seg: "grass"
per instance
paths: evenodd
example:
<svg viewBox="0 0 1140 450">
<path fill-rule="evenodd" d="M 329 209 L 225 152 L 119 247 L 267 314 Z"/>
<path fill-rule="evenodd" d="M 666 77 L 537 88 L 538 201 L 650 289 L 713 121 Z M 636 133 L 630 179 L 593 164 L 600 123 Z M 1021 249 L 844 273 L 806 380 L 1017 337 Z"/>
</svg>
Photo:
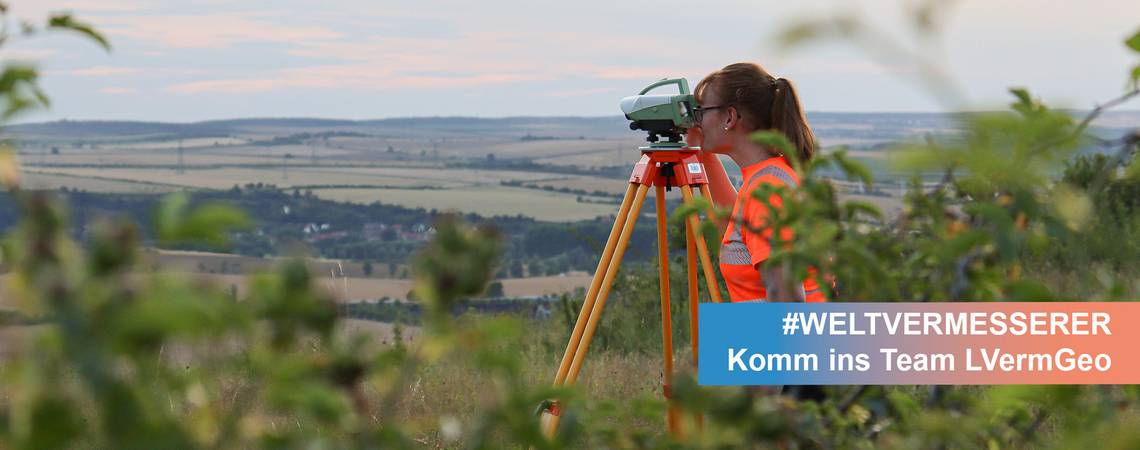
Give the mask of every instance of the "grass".
<svg viewBox="0 0 1140 450">
<path fill-rule="evenodd" d="M 453 418 L 468 424 L 479 422 L 475 412 L 494 406 L 495 392 L 508 388 L 488 370 L 473 370 L 471 363 L 459 358 L 446 358 L 433 364 L 420 367 L 407 378 L 408 384 L 391 410 L 375 413 L 395 415 L 398 421 L 416 431 L 417 441 L 426 446 L 439 448 L 448 444 L 439 433 L 441 418 Z M 567 413 L 572 414 L 574 409 L 590 411 L 595 420 L 603 420 L 655 434 L 664 430 L 664 420 L 642 420 L 630 411 L 637 407 L 633 399 L 658 397 L 661 391 L 662 369 L 659 355 L 627 354 L 595 348 L 588 356 L 575 384 L 579 394 L 568 406 Z M 540 324 L 528 323 L 520 340 L 506 345 L 519 356 L 520 379 L 527 391 L 548 387 L 553 381 L 566 343 L 562 331 Z M 687 356 L 680 353 L 677 357 L 677 369 L 686 367 Z M 379 392 L 370 390 L 365 395 L 379 397 Z M 485 318 L 469 317 L 474 322 Z M 376 333 L 391 332 L 377 328 Z M 591 433 L 586 429 L 587 440 Z"/>
</svg>

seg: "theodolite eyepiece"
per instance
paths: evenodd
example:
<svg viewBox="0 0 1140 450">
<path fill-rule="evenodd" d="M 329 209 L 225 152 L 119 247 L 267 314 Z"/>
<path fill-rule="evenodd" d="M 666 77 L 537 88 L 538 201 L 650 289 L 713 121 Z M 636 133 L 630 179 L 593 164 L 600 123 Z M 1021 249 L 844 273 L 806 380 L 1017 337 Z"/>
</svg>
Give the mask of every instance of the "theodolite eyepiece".
<svg viewBox="0 0 1140 450">
<path fill-rule="evenodd" d="M 651 143 L 651 147 L 674 148 L 684 146 L 683 137 L 687 129 L 695 125 L 692 113 L 695 100 L 691 93 L 686 79 L 682 78 L 660 80 L 644 88 L 638 95 L 625 97 L 621 102 L 621 109 L 627 119 L 631 120 L 630 129 L 647 131 L 649 135 L 647 141 Z M 646 95 L 652 89 L 676 83 L 679 94 L 666 94 Z M 663 137 L 669 140 L 663 143 L 658 141 Z"/>
</svg>

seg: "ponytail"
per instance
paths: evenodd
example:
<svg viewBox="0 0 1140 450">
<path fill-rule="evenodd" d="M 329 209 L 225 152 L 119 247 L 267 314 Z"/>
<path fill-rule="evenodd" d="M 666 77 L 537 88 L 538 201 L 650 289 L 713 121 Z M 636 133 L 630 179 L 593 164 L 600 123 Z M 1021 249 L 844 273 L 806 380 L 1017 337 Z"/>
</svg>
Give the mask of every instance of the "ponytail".
<svg viewBox="0 0 1140 450">
<path fill-rule="evenodd" d="M 809 162 L 814 155 L 815 139 L 800 105 L 798 97 L 791 81 L 784 78 L 777 78 L 774 83 L 775 87 L 774 97 L 770 112 L 771 128 L 784 134 L 796 150 L 800 162 Z"/>
<path fill-rule="evenodd" d="M 704 96 L 710 86 L 715 85 L 722 98 L 723 104 L 735 105 L 752 130 L 772 130 L 780 132 L 787 138 L 796 151 L 796 155 L 784 155 L 790 158 L 796 158 L 801 162 L 809 162 L 814 155 L 815 139 L 804 114 L 792 83 L 785 78 L 775 78 L 758 65 L 751 63 L 736 63 L 725 67 L 705 77 L 696 87 L 694 93 L 699 100 Z"/>
</svg>

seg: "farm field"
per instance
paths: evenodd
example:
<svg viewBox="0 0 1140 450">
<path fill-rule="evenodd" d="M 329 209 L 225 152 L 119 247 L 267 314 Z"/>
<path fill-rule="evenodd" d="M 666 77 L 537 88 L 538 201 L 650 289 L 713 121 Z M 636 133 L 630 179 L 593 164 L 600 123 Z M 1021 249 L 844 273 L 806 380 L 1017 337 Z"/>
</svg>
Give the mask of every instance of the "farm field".
<svg viewBox="0 0 1140 450">
<path fill-rule="evenodd" d="M 401 189 L 333 188 L 314 188 L 313 195 L 330 200 L 366 204 L 378 201 L 382 203 L 417 208 L 444 210 L 454 210 L 466 213 L 476 213 L 487 216 L 502 215 L 522 215 L 548 221 L 568 221 L 588 219 L 616 213 L 618 205 L 612 204 L 578 203 L 576 195 L 531 189 L 500 186 L 479 186 L 448 189 L 422 190 Z"/>
<path fill-rule="evenodd" d="M 359 262 L 319 258 L 305 258 L 306 263 L 319 278 L 319 282 L 342 301 L 373 300 L 386 296 L 402 300 L 411 288 L 411 279 L 389 277 L 387 264 L 377 264 L 371 276 L 365 276 Z M 240 291 L 244 292 L 244 274 L 270 269 L 288 258 L 274 257 L 263 258 L 222 253 L 170 250 L 147 249 L 148 257 L 165 268 L 185 272 L 194 272 L 213 279 L 223 286 L 237 282 Z M 587 287 L 592 276 L 583 272 L 569 272 L 563 275 L 502 279 L 505 295 L 509 297 L 535 296 L 568 292 L 580 287 Z M 406 266 L 397 264 L 395 272 L 399 274 L 405 271 Z"/>
<path fill-rule="evenodd" d="M 193 278 L 200 278 L 224 289 L 234 285 L 240 297 L 246 293 L 249 274 L 270 269 L 286 258 L 261 258 L 237 255 L 201 252 L 157 250 L 146 250 L 147 257 L 160 267 L 183 273 Z M 405 299 L 412 286 L 412 280 L 403 278 L 364 277 L 360 263 L 316 258 L 306 260 L 316 277 L 315 281 L 338 301 L 347 302 L 377 300 L 383 297 L 400 300 Z M 505 297 L 528 297 L 571 292 L 578 288 L 587 288 L 591 280 L 591 275 L 577 270 L 561 275 L 501 279 Z M 13 284 L 12 274 L 0 274 L 0 309 L 22 309 L 14 301 L 12 295 Z M 387 264 L 379 264 L 373 272 L 377 275 L 387 275 Z M 404 272 L 405 266 L 399 265 L 396 273 Z"/>
<path fill-rule="evenodd" d="M 406 299 L 408 293 L 412 288 L 412 279 L 355 278 L 338 278 L 323 276 L 314 280 L 339 302 L 374 301 L 386 297 L 399 300 Z M 560 276 L 548 276 L 524 278 L 511 278 L 498 280 L 503 284 L 504 294 L 508 297 L 524 297 L 571 292 L 575 289 L 588 287 L 591 280 L 590 275 L 579 272 Z M 247 275 L 195 274 L 222 287 L 235 286 L 239 296 L 246 294 Z"/>
<path fill-rule="evenodd" d="M 307 168 L 298 166 L 285 169 L 279 168 L 236 168 L 202 169 L 187 168 L 182 174 L 172 169 L 134 168 L 67 168 L 53 167 L 44 171 L 59 175 L 106 179 L 129 182 L 159 183 L 193 188 L 214 189 L 228 189 L 235 185 L 259 182 L 285 188 L 300 186 L 335 185 L 359 185 L 413 187 L 444 187 L 465 185 L 464 181 L 440 176 L 418 178 L 417 168 L 409 170 L 407 174 L 400 175 L 400 169 L 379 169 L 374 173 L 333 168 Z"/>
<path fill-rule="evenodd" d="M 527 181 L 523 184 L 530 185 L 534 185 L 540 187 L 550 186 L 556 189 L 567 188 L 573 190 L 583 190 L 589 193 L 600 191 L 610 194 L 619 195 L 623 195 L 628 185 L 628 181 L 623 177 L 620 179 L 611 179 L 594 176 L 578 175 L 570 175 L 561 177 Z"/>
<path fill-rule="evenodd" d="M 620 176 L 600 175 L 615 167 L 631 167 L 639 158 L 638 147 L 647 144 L 639 133 L 630 132 L 622 117 L 605 118 L 519 118 L 497 119 L 433 118 L 351 122 L 302 119 L 250 119 L 193 124 L 101 123 L 66 122 L 15 127 L 13 131 L 25 172 L 23 186 L 32 189 L 80 189 L 92 192 L 129 193 L 160 193 L 180 189 L 228 189 L 238 184 L 261 183 L 284 189 L 307 188 L 323 199 L 360 203 L 380 202 L 429 209 L 452 210 L 483 215 L 523 215 L 546 221 L 570 221 L 612 214 L 617 206 L 598 202 L 613 202 L 614 198 L 589 198 L 579 203 L 577 194 L 552 192 L 541 187 L 621 195 L 626 188 L 625 169 Z M 890 154 L 876 147 L 889 142 L 910 139 L 924 130 L 935 134 L 946 131 L 944 119 L 936 116 L 835 114 L 821 113 L 815 128 L 823 145 L 852 144 L 849 155 L 869 165 L 876 176 L 891 177 Z M 868 197 L 894 211 L 896 200 L 889 197 Z M 541 189 L 503 186 L 503 182 L 519 183 Z M 737 170 L 731 162 L 722 158 L 732 175 Z M 844 192 L 860 194 L 857 189 L 845 187 Z M 179 173 L 179 144 L 183 170 Z"/>
<path fill-rule="evenodd" d="M 283 189 L 299 187 L 311 189 L 319 197 L 331 200 L 366 204 L 374 201 L 428 209 L 452 210 L 483 215 L 522 215 L 550 221 L 566 221 L 592 218 L 613 213 L 616 206 L 593 203 L 578 203 L 576 194 L 501 186 L 501 182 L 506 181 L 574 189 L 598 190 L 618 194 L 624 191 L 625 180 L 559 173 L 414 166 L 314 166 L 291 163 L 288 167 L 276 166 L 201 168 L 188 165 L 181 174 L 172 167 L 29 167 L 24 185 L 29 188 L 43 189 L 76 188 L 93 192 L 163 193 L 182 188 L 219 190 L 252 183 L 271 184 Z M 608 199 L 591 198 L 592 201 L 613 201 Z"/>
<path fill-rule="evenodd" d="M 62 173 L 28 171 L 23 173 L 20 182 L 23 189 L 38 189 L 51 190 L 63 188 L 84 190 L 92 192 L 123 193 L 165 193 L 178 189 L 178 186 L 148 182 L 134 181 L 105 177 L 101 175 L 82 176 Z"/>
<path fill-rule="evenodd" d="M 552 177 L 551 173 L 522 171 L 492 170 L 472 168 L 453 169 L 438 167 L 338 167 L 330 170 L 347 174 L 369 176 L 380 178 L 388 177 L 421 180 L 428 180 L 453 183 L 458 182 L 470 184 L 491 184 L 498 185 L 501 180 L 514 181 L 520 181 L 537 180 Z"/>
</svg>

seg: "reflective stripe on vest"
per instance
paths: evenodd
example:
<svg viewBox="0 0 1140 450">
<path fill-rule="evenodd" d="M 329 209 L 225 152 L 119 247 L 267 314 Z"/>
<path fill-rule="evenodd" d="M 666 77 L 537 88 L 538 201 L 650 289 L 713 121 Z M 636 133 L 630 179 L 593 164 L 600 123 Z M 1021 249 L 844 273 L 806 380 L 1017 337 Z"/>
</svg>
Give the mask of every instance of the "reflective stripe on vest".
<svg viewBox="0 0 1140 450">
<path fill-rule="evenodd" d="M 765 298 L 759 298 L 755 299 L 744 300 L 733 302 L 735 303 L 752 302 L 765 303 L 769 301 Z M 809 297 L 816 294 L 821 291 L 818 289 L 814 289 L 812 290 L 806 291 L 804 296 L 805 300 Z"/>
<path fill-rule="evenodd" d="M 751 257 L 747 247 L 743 242 L 742 235 L 736 223 L 729 224 L 732 229 L 727 242 L 722 245 L 719 254 L 719 263 L 726 265 L 741 265 L 752 266 Z M 742 185 L 742 195 L 738 196 L 736 210 L 741 213 L 738 216 L 739 222 L 743 223 L 743 212 L 740 204 L 751 194 L 750 190 L 744 189 L 750 186 L 762 175 L 773 175 L 789 186 L 795 187 L 799 185 L 792 175 L 779 166 L 770 165 L 761 169 Z"/>
</svg>

